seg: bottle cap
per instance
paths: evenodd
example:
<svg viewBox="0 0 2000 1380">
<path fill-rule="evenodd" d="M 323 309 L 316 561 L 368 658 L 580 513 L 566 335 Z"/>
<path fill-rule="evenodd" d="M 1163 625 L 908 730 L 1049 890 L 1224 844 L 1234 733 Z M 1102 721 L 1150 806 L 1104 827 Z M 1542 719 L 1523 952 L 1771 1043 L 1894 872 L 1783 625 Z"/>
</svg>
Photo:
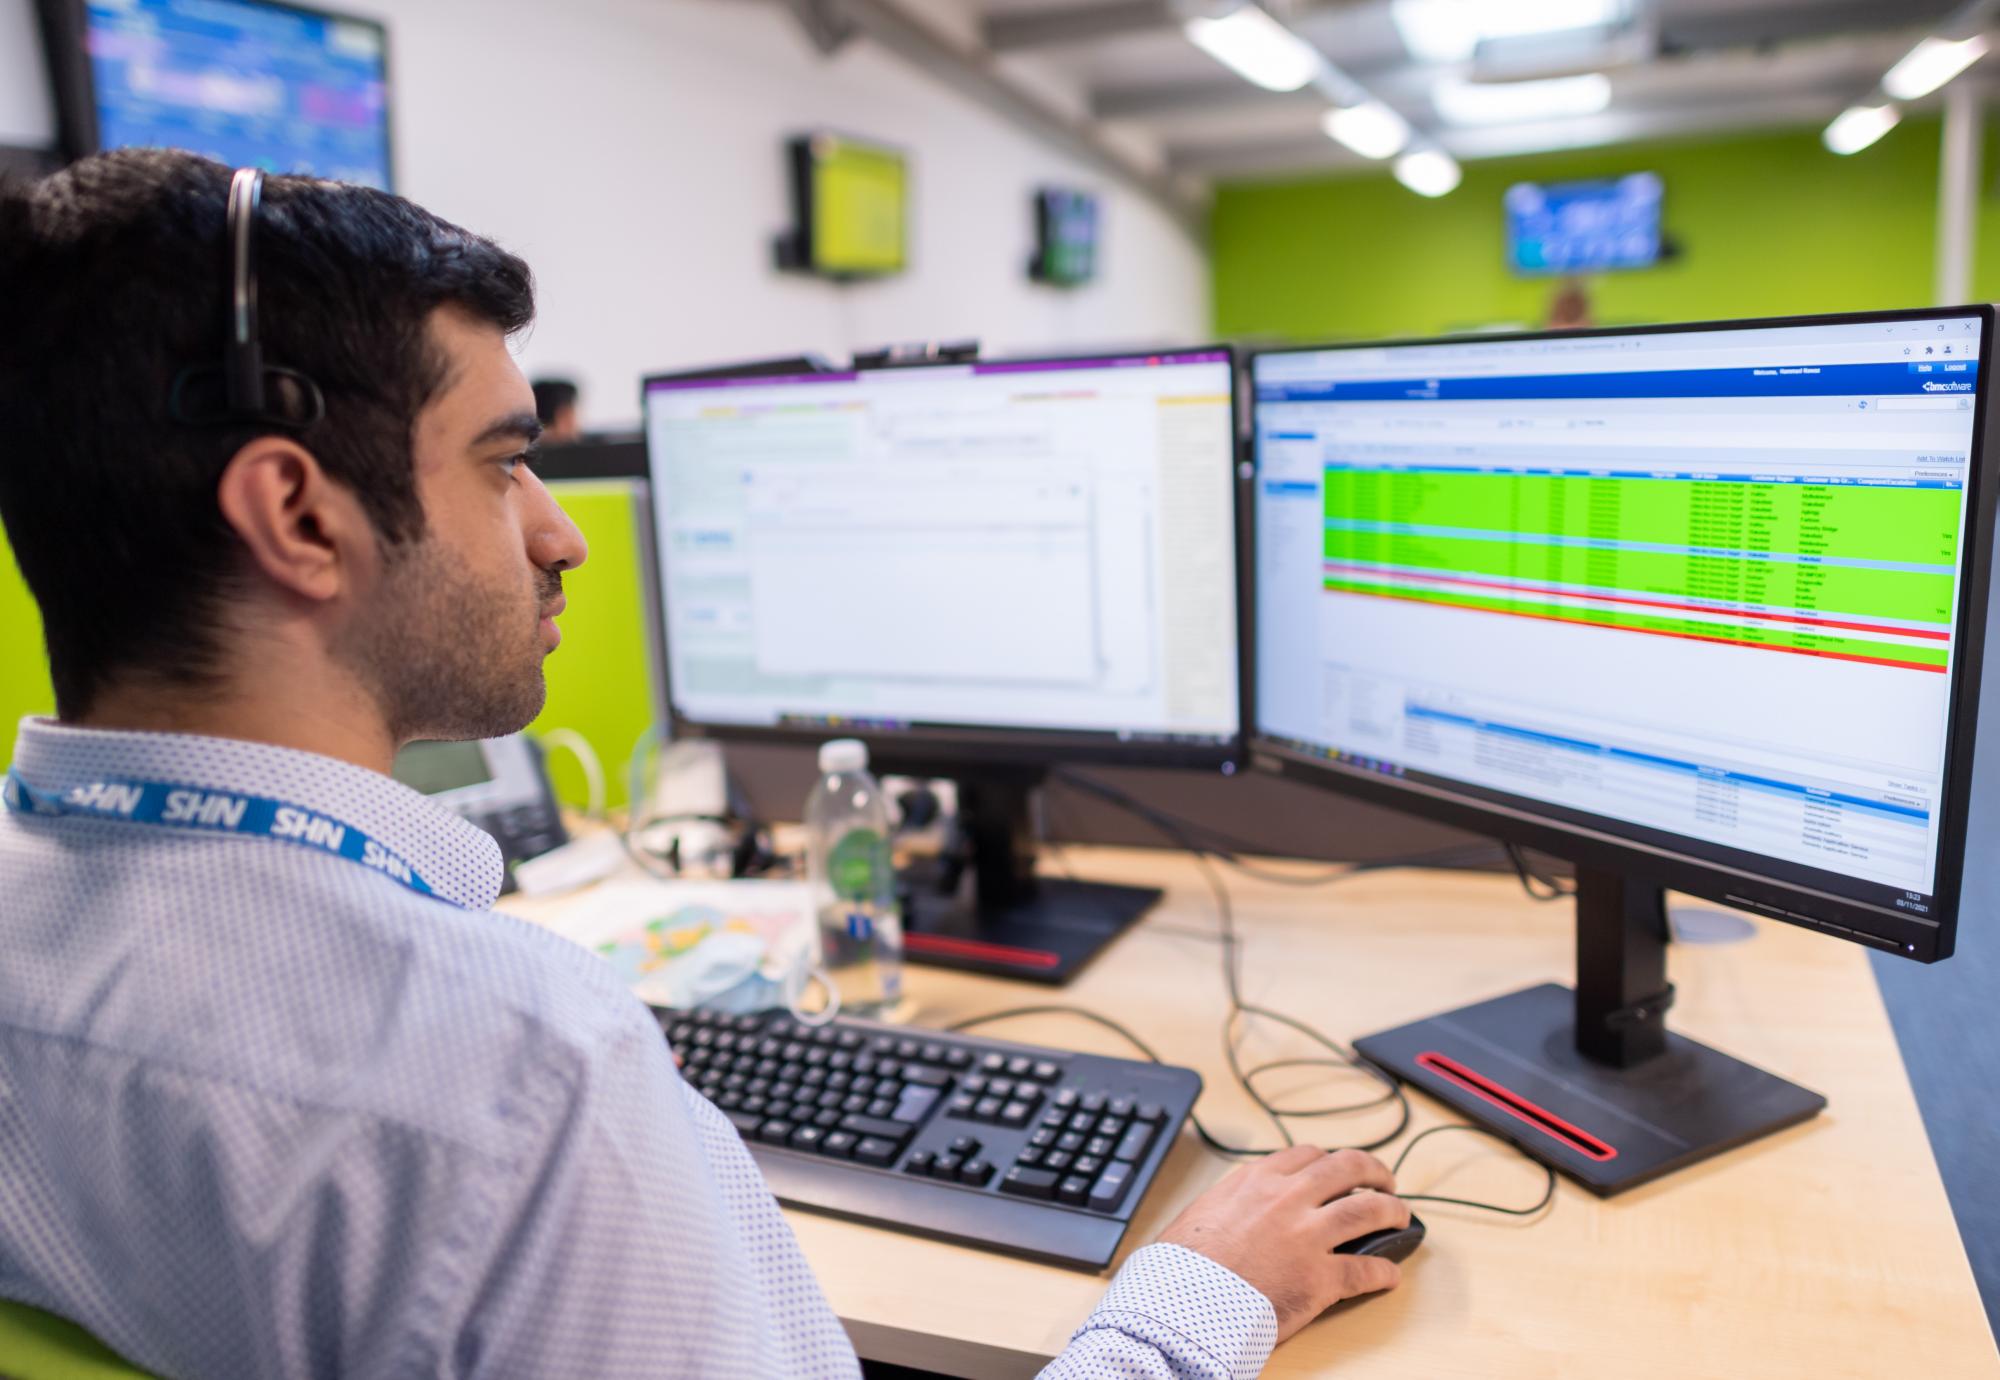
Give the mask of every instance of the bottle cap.
<svg viewBox="0 0 2000 1380">
<path fill-rule="evenodd" d="M 821 773 L 841 773 L 867 770 L 868 762 L 868 752 L 866 744 L 860 740 L 848 738 L 828 741 L 821 745 L 818 755 L 818 765 Z"/>
</svg>

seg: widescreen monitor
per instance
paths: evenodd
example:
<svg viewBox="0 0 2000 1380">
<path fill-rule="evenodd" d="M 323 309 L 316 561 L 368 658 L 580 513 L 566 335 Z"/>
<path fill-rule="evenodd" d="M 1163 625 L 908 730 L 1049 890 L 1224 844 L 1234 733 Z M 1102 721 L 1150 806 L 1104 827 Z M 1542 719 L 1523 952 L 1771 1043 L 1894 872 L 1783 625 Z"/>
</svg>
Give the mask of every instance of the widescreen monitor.
<svg viewBox="0 0 2000 1380">
<path fill-rule="evenodd" d="M 1255 357 L 1255 757 L 1260 765 L 1552 852 L 1579 864 L 1581 964 L 1657 962 L 1660 888 L 1672 886 L 1905 958 L 1948 957 L 1961 915 L 1990 532 L 1983 427 L 1992 315 L 1966 310 L 1276 352 Z M 1668 989 L 1662 971 L 1588 1011 L 1578 990 L 1578 1041 L 1601 1062 L 1641 1062 L 1658 1054 Z"/>
<path fill-rule="evenodd" d="M 1241 734 L 1233 364 L 1226 349 L 1161 354 L 952 364 L 774 378 L 649 380 L 645 397 L 670 715 L 677 732 L 800 742 L 859 735 L 880 764 L 957 777 L 993 831 L 974 842 L 1004 851 L 1025 841 L 1022 793 L 1056 762 L 1095 762 L 1220 767 L 1234 765 Z M 1005 886 L 1018 858 L 982 861 L 980 886 Z"/>
<path fill-rule="evenodd" d="M 391 188 L 386 29 L 376 21 L 259 0 L 42 0 L 69 152 L 76 154 L 132 146 L 180 148 L 226 163 Z"/>
</svg>

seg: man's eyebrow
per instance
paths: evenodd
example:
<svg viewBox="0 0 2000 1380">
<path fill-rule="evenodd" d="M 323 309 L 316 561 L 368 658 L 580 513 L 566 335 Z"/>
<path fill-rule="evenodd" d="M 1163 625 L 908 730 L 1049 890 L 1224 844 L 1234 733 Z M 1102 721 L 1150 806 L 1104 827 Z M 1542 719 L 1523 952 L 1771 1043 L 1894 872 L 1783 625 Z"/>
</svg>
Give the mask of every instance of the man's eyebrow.
<svg viewBox="0 0 2000 1380">
<path fill-rule="evenodd" d="M 473 440 L 472 445 L 477 447 L 505 439 L 518 439 L 526 443 L 532 443 L 539 438 L 544 427 L 533 412 L 524 411 L 507 415 L 491 423 Z"/>
</svg>

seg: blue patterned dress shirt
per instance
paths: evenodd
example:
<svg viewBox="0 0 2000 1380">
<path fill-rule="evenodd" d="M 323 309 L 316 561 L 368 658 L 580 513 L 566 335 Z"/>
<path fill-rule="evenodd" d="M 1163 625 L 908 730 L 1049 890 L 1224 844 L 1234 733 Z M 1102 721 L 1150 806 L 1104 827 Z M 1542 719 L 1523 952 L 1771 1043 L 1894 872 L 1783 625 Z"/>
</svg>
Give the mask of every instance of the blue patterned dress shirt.
<svg viewBox="0 0 2000 1380">
<path fill-rule="evenodd" d="M 99 819 L 0 812 L 0 1294 L 73 1319 L 137 1365 L 167 1377 L 807 1377 L 856 1375 L 855 1355 L 750 1157 L 721 1113 L 680 1079 L 657 1026 L 601 960 L 551 933 L 490 909 L 502 877 L 497 848 L 485 834 L 388 777 L 312 754 L 221 738 L 85 730 L 32 719 L 23 723 L 12 763 L 28 785 L 53 792 L 105 779 L 147 780 L 285 799 L 345 821 L 402 855 L 436 890 L 427 898 L 353 862 L 282 841 Z M 1232 1271 L 1176 1246 L 1137 1251 L 1045 1376 L 1054 1380 L 1255 1376 L 1276 1337 L 1271 1304 Z"/>
</svg>

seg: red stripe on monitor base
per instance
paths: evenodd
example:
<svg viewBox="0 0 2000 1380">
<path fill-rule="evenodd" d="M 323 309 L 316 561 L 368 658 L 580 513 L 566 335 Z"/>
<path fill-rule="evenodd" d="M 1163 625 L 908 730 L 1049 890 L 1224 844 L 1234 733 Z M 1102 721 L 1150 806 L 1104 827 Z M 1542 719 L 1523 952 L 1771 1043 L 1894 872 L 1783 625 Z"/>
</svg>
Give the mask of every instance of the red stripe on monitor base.
<svg viewBox="0 0 2000 1380">
<path fill-rule="evenodd" d="M 905 933 L 904 941 L 906 950 L 943 956 L 991 961 L 1021 967 L 1048 969 L 1059 967 L 1062 961 L 1060 955 L 1049 951 L 946 936 L 920 933 Z"/>
<path fill-rule="evenodd" d="M 1441 1053 L 1427 1051 L 1418 1055 L 1415 1061 L 1419 1066 L 1452 1084 L 1478 1097 L 1585 1157 L 1600 1163 L 1617 1158 L 1619 1152 L 1612 1145 L 1573 1125 L 1515 1092 Z"/>
</svg>

